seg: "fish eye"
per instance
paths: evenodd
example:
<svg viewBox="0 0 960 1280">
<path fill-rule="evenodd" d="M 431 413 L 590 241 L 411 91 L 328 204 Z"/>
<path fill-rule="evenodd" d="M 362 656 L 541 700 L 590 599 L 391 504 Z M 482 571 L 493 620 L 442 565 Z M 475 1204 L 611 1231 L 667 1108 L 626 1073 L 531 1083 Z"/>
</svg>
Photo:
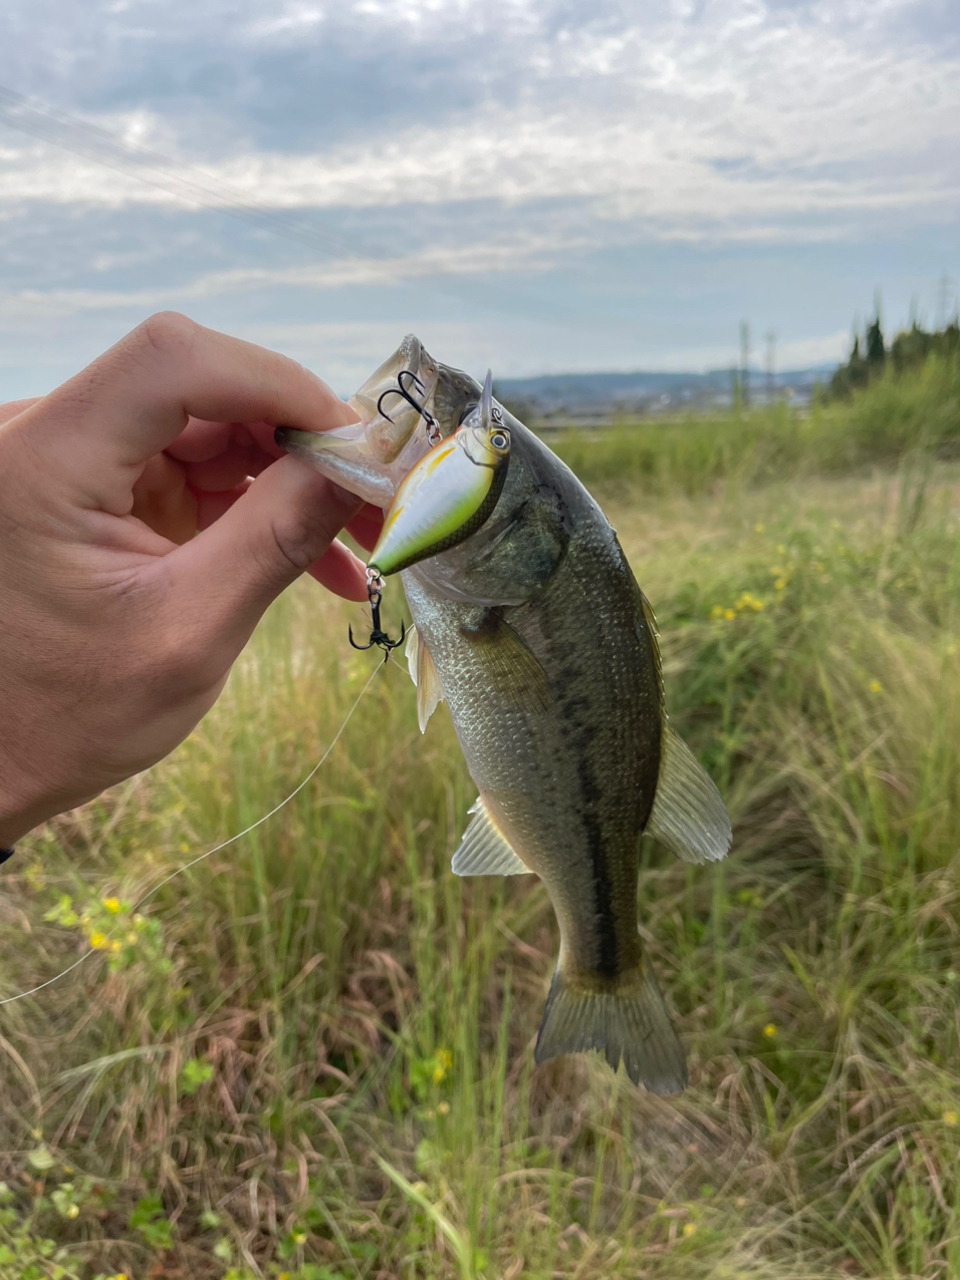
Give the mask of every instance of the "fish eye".
<svg viewBox="0 0 960 1280">
<path fill-rule="evenodd" d="M 509 438 L 505 431 L 500 430 L 494 433 L 490 438 L 490 443 L 493 448 L 497 450 L 503 450 L 507 448 L 509 444 Z"/>
</svg>

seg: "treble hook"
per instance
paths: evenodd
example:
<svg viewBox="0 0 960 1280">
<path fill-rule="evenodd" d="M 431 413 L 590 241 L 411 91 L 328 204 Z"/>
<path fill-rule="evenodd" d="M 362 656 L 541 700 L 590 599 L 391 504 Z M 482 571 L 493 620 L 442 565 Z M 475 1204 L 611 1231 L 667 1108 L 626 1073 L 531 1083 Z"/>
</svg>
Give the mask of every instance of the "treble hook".
<svg viewBox="0 0 960 1280">
<path fill-rule="evenodd" d="M 428 438 L 431 444 L 437 443 L 442 437 L 438 422 L 423 404 L 414 399 L 408 387 L 405 387 L 402 380 L 404 376 L 409 377 L 422 396 L 425 392 L 425 386 L 416 373 L 411 370 L 403 369 L 397 375 L 397 387 L 391 387 L 382 393 L 377 402 L 378 413 L 392 423 L 393 419 L 382 408 L 382 400 L 392 394 L 397 394 L 415 409 L 425 421 Z"/>
<path fill-rule="evenodd" d="M 381 629 L 380 614 L 383 581 L 375 569 L 367 568 L 367 589 L 372 618 L 372 628 L 369 642 L 365 645 L 360 645 L 353 639 L 352 626 L 348 626 L 348 635 L 351 646 L 363 652 L 376 645 L 382 648 L 385 654 L 384 663 L 388 660 L 390 651 L 400 646 L 405 638 L 405 623 L 401 620 L 401 630 L 399 638 L 394 641 Z"/>
</svg>

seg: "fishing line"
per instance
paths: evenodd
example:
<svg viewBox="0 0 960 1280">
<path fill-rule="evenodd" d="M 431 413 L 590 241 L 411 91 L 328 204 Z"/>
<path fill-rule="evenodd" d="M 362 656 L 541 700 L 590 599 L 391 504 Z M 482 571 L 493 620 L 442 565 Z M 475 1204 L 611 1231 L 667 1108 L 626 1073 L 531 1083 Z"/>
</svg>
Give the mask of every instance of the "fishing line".
<svg viewBox="0 0 960 1280">
<path fill-rule="evenodd" d="M 135 903 L 132 910 L 136 911 L 162 888 L 172 882 L 176 877 L 242 838 L 264 823 L 292 800 L 312 779 L 324 763 L 339 740 L 360 703 L 384 664 L 377 664 L 347 713 L 343 721 L 320 759 L 292 792 L 267 813 L 243 830 L 181 866 L 156 884 Z M 28 990 L 0 999 L 0 1007 L 33 995 L 52 985 L 77 968 L 90 956 L 103 949 L 91 947 L 75 961 L 53 977 Z M 118 929 L 104 935 L 107 942 Z"/>
<path fill-rule="evenodd" d="M 0 84 L 0 124 L 125 174 L 204 210 L 212 209 L 273 234 L 320 250 L 336 261 L 338 254 L 358 262 L 366 258 L 383 264 L 385 272 L 397 269 L 396 252 L 354 234 L 344 235 L 322 229 L 291 213 L 251 203 L 246 193 L 192 164 L 190 178 L 181 173 L 182 163 L 159 152 L 128 142 L 117 134 Z M 465 304 L 499 316 L 505 302 L 543 303 L 539 296 L 499 284 L 491 298 L 467 283 L 460 285 L 422 276 L 416 277 L 418 290 L 452 299 L 461 307 Z M 581 315 L 551 297 L 548 309 L 539 315 L 536 322 L 565 331 L 582 329 Z"/>
</svg>

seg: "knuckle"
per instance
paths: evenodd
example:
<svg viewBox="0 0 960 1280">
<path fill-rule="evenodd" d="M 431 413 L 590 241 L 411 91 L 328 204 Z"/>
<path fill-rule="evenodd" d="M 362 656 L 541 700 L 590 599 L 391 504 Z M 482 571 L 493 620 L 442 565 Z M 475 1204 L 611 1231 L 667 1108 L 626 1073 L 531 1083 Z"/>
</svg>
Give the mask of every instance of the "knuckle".
<svg viewBox="0 0 960 1280">
<path fill-rule="evenodd" d="M 149 317 L 133 330 L 130 336 L 131 346 L 138 352 L 147 352 L 164 357 L 172 356 L 181 357 L 193 348 L 200 327 L 185 315 L 171 311 L 164 311 Z"/>
<path fill-rule="evenodd" d="M 325 551 L 333 536 L 326 513 L 319 512 L 314 516 L 304 513 L 296 515 L 289 514 L 282 520 L 273 521 L 272 533 L 276 551 L 285 567 L 290 566 L 298 572 L 303 572 Z"/>
</svg>

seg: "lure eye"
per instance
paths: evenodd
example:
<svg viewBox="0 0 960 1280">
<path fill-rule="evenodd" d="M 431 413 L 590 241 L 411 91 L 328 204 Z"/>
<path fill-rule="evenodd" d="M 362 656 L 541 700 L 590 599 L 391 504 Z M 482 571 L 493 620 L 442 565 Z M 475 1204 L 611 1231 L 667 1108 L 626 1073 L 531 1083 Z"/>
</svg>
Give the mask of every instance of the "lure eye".
<svg viewBox="0 0 960 1280">
<path fill-rule="evenodd" d="M 490 436 L 490 443 L 493 448 L 498 451 L 506 450 L 509 445 L 509 438 L 504 431 L 499 431 Z"/>
</svg>

